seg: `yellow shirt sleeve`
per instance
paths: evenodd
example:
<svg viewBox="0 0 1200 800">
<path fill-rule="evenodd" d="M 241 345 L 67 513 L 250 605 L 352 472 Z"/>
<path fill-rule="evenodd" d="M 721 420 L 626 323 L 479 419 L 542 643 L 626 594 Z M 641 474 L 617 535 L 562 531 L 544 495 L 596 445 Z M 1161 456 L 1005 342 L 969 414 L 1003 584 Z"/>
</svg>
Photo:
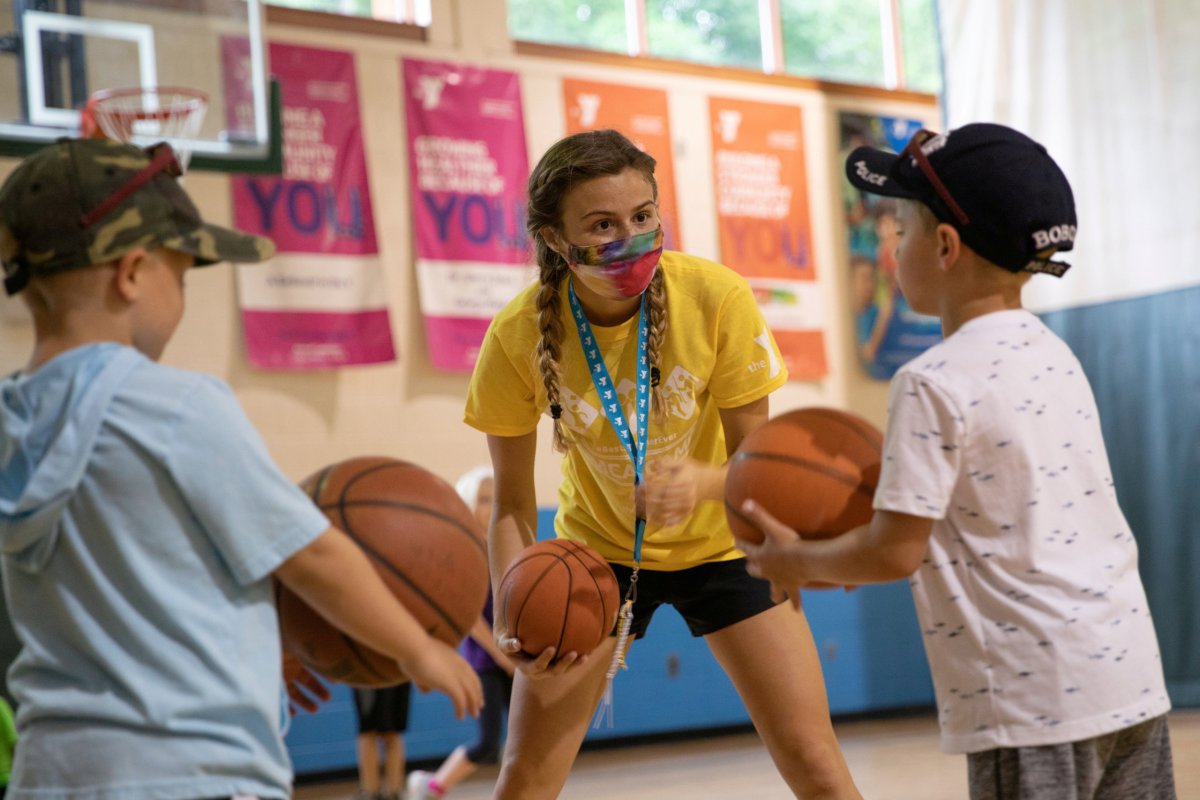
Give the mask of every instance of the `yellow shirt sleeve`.
<svg viewBox="0 0 1200 800">
<path fill-rule="evenodd" d="M 536 429 L 542 411 L 539 393 L 534 390 L 534 379 L 541 380 L 533 372 L 533 345 L 518 337 L 509 342 L 503 341 L 504 317 L 497 317 L 489 328 L 483 343 L 469 384 L 464 419 L 467 424 L 487 434 L 502 436 L 518 436 L 527 434 Z"/>
<path fill-rule="evenodd" d="M 786 383 L 788 375 L 777 345 L 745 280 L 739 279 L 733 291 L 729 292 L 719 311 L 716 361 L 714 365 L 709 390 L 719 408 L 733 408 L 762 398 Z"/>
</svg>

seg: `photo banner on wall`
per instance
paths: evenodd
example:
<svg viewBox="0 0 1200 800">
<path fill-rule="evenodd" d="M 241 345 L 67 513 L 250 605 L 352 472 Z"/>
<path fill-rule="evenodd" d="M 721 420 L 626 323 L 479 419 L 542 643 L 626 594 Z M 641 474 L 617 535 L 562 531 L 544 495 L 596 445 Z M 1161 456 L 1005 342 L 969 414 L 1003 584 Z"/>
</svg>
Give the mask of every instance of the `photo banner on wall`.
<svg viewBox="0 0 1200 800">
<path fill-rule="evenodd" d="M 431 362 L 446 371 L 471 371 L 490 319 L 536 276 L 525 226 L 525 184 L 529 172 L 519 82 L 516 73 L 451 63 L 405 58 L 402 63 L 418 285 Z"/>
<path fill-rule="evenodd" d="M 813 264 L 804 152 L 802 113 L 797 106 L 709 97 L 713 165 L 721 260 L 748 279 L 764 316 L 775 337 L 792 380 L 815 380 L 827 375 L 824 329 L 826 323 Z"/>
<path fill-rule="evenodd" d="M 851 151 L 860 146 L 883 147 L 899 153 L 922 125 L 918 120 L 844 112 L 840 116 L 839 152 L 836 161 L 842 176 L 843 208 L 847 225 L 852 312 L 855 324 L 855 341 L 860 363 L 871 377 L 882 380 L 890 379 L 902 365 L 941 340 L 941 325 L 937 318 L 916 313 L 909 307 L 898 286 L 895 253 L 897 242 L 896 204 L 894 199 L 862 192 L 849 183 L 840 169 Z"/>
<path fill-rule="evenodd" d="M 664 90 L 569 79 L 563 79 L 563 95 L 567 134 L 610 128 L 619 131 L 656 159 L 655 176 L 658 189 L 659 214 L 664 231 L 664 247 L 673 250 L 682 250 L 682 237 L 677 209 L 671 134 L 669 125 L 667 96 Z"/>
<path fill-rule="evenodd" d="M 247 355 L 252 364 L 264 369 L 309 370 L 394 361 L 396 357 L 370 199 L 353 55 L 347 52 L 271 43 L 269 52 L 272 72 L 281 84 L 283 112 L 283 176 L 234 176 L 231 182 L 234 214 L 238 228 L 268 237 L 276 243 L 277 256 L 262 264 L 240 265 L 236 271 Z M 249 99 L 246 40 L 228 36 L 221 43 L 229 118 L 237 119 L 237 107 Z"/>
</svg>

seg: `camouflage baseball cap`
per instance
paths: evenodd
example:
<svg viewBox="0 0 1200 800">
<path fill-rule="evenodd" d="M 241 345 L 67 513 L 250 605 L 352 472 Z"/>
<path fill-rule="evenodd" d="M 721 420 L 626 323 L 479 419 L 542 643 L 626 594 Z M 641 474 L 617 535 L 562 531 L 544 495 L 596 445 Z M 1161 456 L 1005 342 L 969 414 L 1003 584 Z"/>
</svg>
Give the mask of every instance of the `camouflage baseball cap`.
<svg viewBox="0 0 1200 800">
<path fill-rule="evenodd" d="M 168 144 L 142 149 L 132 145 L 100 139 L 62 139 L 26 158 L 0 187 L 0 259 L 4 266 L 6 292 L 14 295 L 24 287 L 33 273 L 57 272 L 112 261 L 135 247 L 165 247 L 194 255 L 197 267 L 225 261 L 256 262 L 272 257 L 275 247 L 269 239 L 205 223 L 178 181 L 180 171 Z"/>
</svg>

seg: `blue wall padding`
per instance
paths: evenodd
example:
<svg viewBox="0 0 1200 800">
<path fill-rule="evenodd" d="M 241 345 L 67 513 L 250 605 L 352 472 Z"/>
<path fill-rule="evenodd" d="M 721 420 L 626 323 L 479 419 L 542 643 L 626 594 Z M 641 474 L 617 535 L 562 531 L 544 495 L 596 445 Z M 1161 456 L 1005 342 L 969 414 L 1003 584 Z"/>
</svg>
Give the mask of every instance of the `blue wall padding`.
<svg viewBox="0 0 1200 800">
<path fill-rule="evenodd" d="M 805 593 L 803 602 L 821 658 L 832 712 L 842 714 L 931 705 L 934 698 L 908 585 L 902 581 L 845 592 L 839 590 Z M 646 637 L 631 649 L 628 668 L 615 679 L 613 725 L 590 729 L 589 740 L 750 724 L 744 706 L 702 639 L 692 638 L 680 616 L 668 606 L 657 611 Z M 286 741 L 298 775 L 354 768 L 356 723 L 351 693 L 340 685 L 317 714 L 304 714 L 293 719 Z M 406 742 L 409 761 L 439 759 L 475 736 L 475 722 L 455 720 L 449 701 L 443 695 L 414 693 Z M 539 511 L 539 539 L 552 535 L 554 509 Z"/>
<path fill-rule="evenodd" d="M 1199 287 L 1047 314 L 1043 318 L 1075 351 L 1094 388 L 1118 497 L 1139 545 L 1140 569 L 1157 630 L 1170 697 L 1176 706 L 1200 706 L 1200 541 L 1200 375 L 1200 291 Z"/>
</svg>

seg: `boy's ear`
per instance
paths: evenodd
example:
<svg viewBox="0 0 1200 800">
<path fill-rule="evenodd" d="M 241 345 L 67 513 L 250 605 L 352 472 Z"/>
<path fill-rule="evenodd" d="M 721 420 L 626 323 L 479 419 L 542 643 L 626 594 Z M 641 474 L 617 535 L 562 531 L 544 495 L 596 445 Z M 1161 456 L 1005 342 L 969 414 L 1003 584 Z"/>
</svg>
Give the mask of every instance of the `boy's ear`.
<svg viewBox="0 0 1200 800">
<path fill-rule="evenodd" d="M 135 247 L 112 262 L 115 268 L 114 285 L 119 296 L 127 302 L 132 302 L 137 299 L 148 252 L 144 247 Z"/>
<path fill-rule="evenodd" d="M 945 272 L 950 271 L 960 260 L 964 246 L 959 233 L 954 227 L 946 223 L 939 223 L 936 228 L 935 233 L 938 260 L 940 268 Z"/>
</svg>

